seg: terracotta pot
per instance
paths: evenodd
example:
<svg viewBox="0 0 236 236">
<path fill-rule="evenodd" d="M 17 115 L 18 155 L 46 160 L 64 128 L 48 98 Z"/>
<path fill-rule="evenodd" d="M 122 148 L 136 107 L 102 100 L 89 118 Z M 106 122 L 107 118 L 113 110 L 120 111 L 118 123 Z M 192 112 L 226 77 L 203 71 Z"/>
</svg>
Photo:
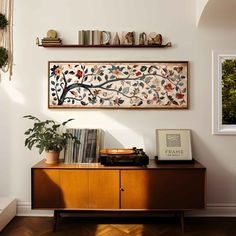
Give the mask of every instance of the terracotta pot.
<svg viewBox="0 0 236 236">
<path fill-rule="evenodd" d="M 57 151 L 50 150 L 45 152 L 45 156 L 46 160 L 45 163 L 50 164 L 57 164 L 59 161 L 59 157 L 60 153 L 61 152 Z"/>
</svg>

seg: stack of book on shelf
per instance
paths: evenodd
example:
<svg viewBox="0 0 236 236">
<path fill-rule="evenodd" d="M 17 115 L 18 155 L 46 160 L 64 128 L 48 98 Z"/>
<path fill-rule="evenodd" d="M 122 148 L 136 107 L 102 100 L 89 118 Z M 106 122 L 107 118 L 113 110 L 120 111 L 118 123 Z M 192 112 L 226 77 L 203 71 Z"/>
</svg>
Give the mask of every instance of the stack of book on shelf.
<svg viewBox="0 0 236 236">
<path fill-rule="evenodd" d="M 96 30 L 82 30 L 80 31 L 79 32 L 79 45 L 101 45 L 102 38 L 101 34 L 102 36 L 102 31 Z"/>
<path fill-rule="evenodd" d="M 67 129 L 67 132 L 71 133 L 75 136 L 80 140 L 80 144 L 76 144 L 72 141 L 69 141 L 65 147 L 64 160 L 65 163 L 93 163 L 98 162 L 100 145 L 101 137 L 101 130 L 99 129 Z"/>
<path fill-rule="evenodd" d="M 62 45 L 62 40 L 59 38 L 48 38 L 46 37 L 42 39 L 42 45 L 46 46 L 49 45 L 47 46 L 52 45 L 50 46 L 55 45 Z"/>
</svg>

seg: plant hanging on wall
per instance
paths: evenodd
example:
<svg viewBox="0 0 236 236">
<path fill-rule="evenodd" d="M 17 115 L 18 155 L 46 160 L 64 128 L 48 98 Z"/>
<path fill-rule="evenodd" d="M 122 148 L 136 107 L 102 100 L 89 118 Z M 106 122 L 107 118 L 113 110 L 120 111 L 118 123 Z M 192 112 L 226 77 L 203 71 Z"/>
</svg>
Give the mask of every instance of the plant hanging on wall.
<svg viewBox="0 0 236 236">
<path fill-rule="evenodd" d="M 0 47 L 0 69 L 2 69 L 2 67 L 6 66 L 8 59 L 8 52 L 4 47 Z"/>
<path fill-rule="evenodd" d="M 0 79 L 1 77 L 1 72 L 8 73 L 9 77 L 9 81 L 10 80 L 12 75 L 13 55 L 13 31 L 12 33 L 13 25 L 13 1 L 15 0 L 1 0 L 0 3 Z"/>
<path fill-rule="evenodd" d="M 7 21 L 6 16 L 1 13 L 0 14 L 0 29 L 4 29 L 8 24 L 8 19 Z"/>
</svg>

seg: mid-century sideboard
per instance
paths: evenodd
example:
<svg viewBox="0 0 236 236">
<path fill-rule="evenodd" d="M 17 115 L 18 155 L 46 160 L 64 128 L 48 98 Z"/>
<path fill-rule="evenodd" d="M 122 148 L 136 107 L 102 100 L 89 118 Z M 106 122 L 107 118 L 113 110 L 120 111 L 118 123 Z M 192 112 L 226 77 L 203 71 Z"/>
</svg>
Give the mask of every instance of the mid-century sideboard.
<svg viewBox="0 0 236 236">
<path fill-rule="evenodd" d="M 146 167 L 128 166 L 103 166 L 98 163 L 84 164 L 86 163 L 76 164 L 69 164 L 61 163 L 54 165 L 49 165 L 42 161 L 32 167 L 32 209 L 50 209 L 54 210 L 55 226 L 56 227 L 57 218 L 61 211 L 70 210 L 84 210 L 131 211 L 150 211 L 150 215 L 152 211 L 168 211 L 180 213 L 181 218 L 182 230 L 184 230 L 184 211 L 196 209 L 201 209 L 205 207 L 206 168 L 197 161 L 193 164 L 156 164 L 154 160 L 150 160 L 150 164 Z"/>
</svg>

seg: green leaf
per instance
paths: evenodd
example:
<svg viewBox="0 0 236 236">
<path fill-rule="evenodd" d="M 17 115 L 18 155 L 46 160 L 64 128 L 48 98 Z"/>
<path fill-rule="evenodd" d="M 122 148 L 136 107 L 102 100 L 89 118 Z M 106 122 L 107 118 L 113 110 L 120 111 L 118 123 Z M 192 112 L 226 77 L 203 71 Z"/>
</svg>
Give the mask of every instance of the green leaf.
<svg viewBox="0 0 236 236">
<path fill-rule="evenodd" d="M 118 103 L 120 104 L 124 103 L 124 100 L 120 99 L 119 99 Z"/>
<path fill-rule="evenodd" d="M 107 84 L 106 88 L 111 88 L 112 86 L 112 84 L 108 85 Z"/>
<path fill-rule="evenodd" d="M 148 66 L 142 66 L 141 69 L 142 72 L 146 71 L 147 67 Z"/>
<path fill-rule="evenodd" d="M 141 100 L 137 105 L 137 106 L 141 106 L 143 103 Z"/>
<path fill-rule="evenodd" d="M 124 89 L 123 87 L 123 92 L 124 94 L 128 94 L 129 92 L 129 87 L 125 87 Z"/>
<path fill-rule="evenodd" d="M 144 84 L 145 83 L 141 82 L 138 84 L 143 88 L 144 88 Z"/>
<path fill-rule="evenodd" d="M 72 117 L 72 119 L 69 119 L 61 124 L 64 126 L 69 122 L 75 119 L 73 119 Z"/>
<path fill-rule="evenodd" d="M 85 106 L 89 104 L 83 101 L 81 101 L 81 105 L 84 105 Z"/>
</svg>

